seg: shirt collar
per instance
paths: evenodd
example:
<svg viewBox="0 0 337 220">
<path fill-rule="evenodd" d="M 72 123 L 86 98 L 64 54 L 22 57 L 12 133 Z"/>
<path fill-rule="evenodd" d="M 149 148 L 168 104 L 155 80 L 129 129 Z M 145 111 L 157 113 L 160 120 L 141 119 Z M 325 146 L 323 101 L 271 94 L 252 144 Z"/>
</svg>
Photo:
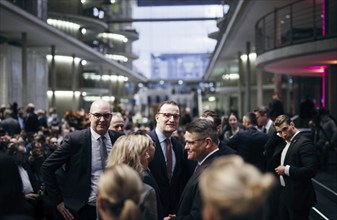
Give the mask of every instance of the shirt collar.
<svg viewBox="0 0 337 220">
<path fill-rule="evenodd" d="M 268 132 L 273 123 L 271 119 L 269 119 L 266 125 L 265 124 L 265 128 L 267 129 Z"/>
<path fill-rule="evenodd" d="M 290 142 L 285 141 L 288 143 L 291 143 L 295 137 L 296 136 L 300 133 L 300 130 L 297 130 L 290 140 Z"/>
<path fill-rule="evenodd" d="M 102 136 L 96 132 L 90 127 L 91 133 L 91 135 L 95 138 L 93 139 L 97 140 Z M 108 132 L 106 132 L 103 136 L 107 139 L 109 139 L 110 138 Z"/>
<path fill-rule="evenodd" d="M 206 159 L 219 150 L 219 148 L 214 149 L 212 152 L 211 152 L 200 162 L 198 162 L 198 165 L 201 166 L 204 162 Z"/>
<path fill-rule="evenodd" d="M 158 137 L 159 143 L 160 143 L 166 140 L 167 138 L 156 126 L 156 129 L 155 130 Z"/>
</svg>

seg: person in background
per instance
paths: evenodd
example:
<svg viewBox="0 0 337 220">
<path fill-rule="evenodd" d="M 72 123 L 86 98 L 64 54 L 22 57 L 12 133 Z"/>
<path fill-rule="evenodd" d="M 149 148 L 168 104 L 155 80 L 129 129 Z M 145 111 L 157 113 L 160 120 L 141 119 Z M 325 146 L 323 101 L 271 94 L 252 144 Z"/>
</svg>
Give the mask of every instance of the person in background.
<svg viewBox="0 0 337 220">
<path fill-rule="evenodd" d="M 183 145 L 174 137 L 171 136 L 177 129 L 179 125 L 180 113 L 179 107 L 175 101 L 166 101 L 161 103 L 155 116 L 155 119 L 157 123 L 156 128 L 152 130 L 149 134 L 156 146 L 156 148 L 153 160 L 149 163 L 149 168 L 159 187 L 160 191 L 160 199 L 163 206 L 163 212 L 160 216 L 167 216 L 168 214 L 176 212 L 176 206 L 179 200 L 183 186 Z"/>
<path fill-rule="evenodd" d="M 182 126 L 187 126 L 185 125 L 189 123 L 193 120 L 192 116 L 192 112 L 190 107 L 186 107 L 184 113 L 181 117 L 180 124 Z"/>
<path fill-rule="evenodd" d="M 201 174 L 199 187 L 201 192 L 201 197 L 204 205 L 202 215 L 204 220 L 262 220 L 264 213 L 266 200 L 276 181 L 274 177 L 270 174 L 262 174 L 256 167 L 244 162 L 239 156 L 233 155 L 222 157 L 217 159 Z"/>
<path fill-rule="evenodd" d="M 8 155 L 14 159 L 19 171 L 23 186 L 22 190 L 25 198 L 28 203 L 33 207 L 34 211 L 34 218 L 40 220 L 47 218 L 51 218 L 52 214 L 50 210 L 51 205 L 49 201 L 45 200 L 43 187 L 40 181 L 36 177 L 33 171 L 29 162 L 25 160 L 24 156 L 26 151 L 25 146 L 21 143 L 13 143 L 8 146 L 7 151 Z"/>
<path fill-rule="evenodd" d="M 238 153 L 245 161 L 254 165 L 262 171 L 265 172 L 265 160 L 263 152 L 264 152 L 264 146 L 268 140 L 268 135 L 259 131 L 257 128 L 257 124 L 256 115 L 252 112 L 248 112 L 243 117 L 243 125 L 244 129 L 241 129 L 230 141 L 230 145 L 236 149 Z"/>
<path fill-rule="evenodd" d="M 12 115 L 12 111 L 9 109 L 5 109 L 4 112 L 4 118 L 1 122 L 0 120 L 0 126 L 8 135 L 13 136 L 17 134 L 20 134 L 21 130 L 20 125 L 17 119 L 13 118 Z"/>
<path fill-rule="evenodd" d="M 329 111 L 327 108 L 323 107 L 318 110 L 318 114 L 316 120 L 313 120 L 312 125 L 314 137 L 314 143 L 319 153 L 320 157 L 319 165 L 321 169 L 326 169 L 329 161 L 329 151 L 334 149 L 337 145 L 337 128 L 336 123 L 331 116 Z"/>
<path fill-rule="evenodd" d="M 229 118 L 228 116 L 228 121 L 229 129 L 226 130 L 224 134 L 224 140 L 228 141 L 239 132 L 240 129 L 239 120 L 238 116 L 234 113 L 230 113 Z"/>
<path fill-rule="evenodd" d="M 56 207 L 66 220 L 76 219 L 87 220 L 96 220 L 97 216 L 96 209 L 96 195 L 98 179 L 104 168 L 107 155 L 111 150 L 114 143 L 121 134 L 113 131 L 109 131 L 109 127 L 111 118 L 111 107 L 108 102 L 98 99 L 91 104 L 89 116 L 90 124 L 90 128 L 69 133 L 64 139 L 61 145 L 43 163 L 41 169 L 41 173 L 46 186 L 46 189 L 49 195 L 54 201 Z M 66 174 L 63 184 L 63 190 L 61 191 L 55 172 L 65 164 Z"/>
<path fill-rule="evenodd" d="M 312 141 L 304 133 L 299 131 L 291 120 L 289 116 L 285 115 L 280 115 L 275 120 L 274 125 L 277 132 L 285 141 L 283 145 L 280 162 L 279 166 L 275 168 L 275 171 L 279 176 L 280 183 L 282 187 L 280 194 L 280 211 L 281 219 L 288 220 L 309 219 L 309 214 L 316 201 L 316 194 L 312 184 L 312 179 L 316 174 L 318 166 L 318 154 Z"/>
<path fill-rule="evenodd" d="M 269 106 L 269 115 L 272 121 L 273 121 L 277 118 L 276 117 L 285 113 L 284 111 L 284 107 L 279 95 L 277 94 L 279 93 L 274 93 L 272 97 L 272 101 L 270 102 L 268 108 Z"/>
<path fill-rule="evenodd" d="M 254 110 L 255 115 L 256 113 L 257 125 L 260 131 L 269 135 L 269 136 L 273 134 L 275 130 L 273 126 L 273 122 L 270 117 L 269 113 L 269 109 L 265 106 L 261 106 Z"/>
<path fill-rule="evenodd" d="M 35 106 L 33 103 L 29 103 L 26 107 L 26 115 L 24 123 L 24 127 L 27 134 L 27 138 L 31 141 L 33 137 L 33 134 L 39 131 L 39 124 L 38 117 L 35 113 Z"/>
<path fill-rule="evenodd" d="M 138 173 L 132 168 L 125 164 L 118 164 L 106 169 L 101 175 L 98 184 L 98 191 L 96 200 L 98 213 L 102 220 L 117 220 L 121 219 L 126 220 L 142 220 L 141 213 L 139 209 L 138 204 L 140 200 L 140 196 L 143 185 Z"/>
<path fill-rule="evenodd" d="M 0 152 L 0 219 L 5 220 L 13 220 L 17 219 L 24 220 L 34 220 L 34 212 L 33 208 L 25 199 L 22 189 L 23 189 L 23 185 L 19 171 L 16 163 L 14 159 L 10 156 L 3 152 Z"/>
<path fill-rule="evenodd" d="M 123 132 L 124 132 L 125 121 L 124 120 L 123 116 L 119 113 L 113 113 L 110 124 L 109 129 L 114 131 Z"/>
<path fill-rule="evenodd" d="M 50 156 L 59 146 L 58 139 L 55 137 L 50 137 L 49 141 L 48 142 L 48 146 L 46 154 L 46 158 Z"/>
</svg>

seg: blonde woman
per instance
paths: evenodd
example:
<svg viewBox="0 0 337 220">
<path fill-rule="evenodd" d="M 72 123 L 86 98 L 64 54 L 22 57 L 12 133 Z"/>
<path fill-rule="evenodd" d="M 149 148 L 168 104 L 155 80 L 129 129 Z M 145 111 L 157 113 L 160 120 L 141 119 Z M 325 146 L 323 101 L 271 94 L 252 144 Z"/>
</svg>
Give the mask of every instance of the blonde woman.
<svg viewBox="0 0 337 220">
<path fill-rule="evenodd" d="M 274 177 L 270 174 L 264 174 L 252 165 L 245 163 L 241 157 L 234 155 L 221 157 L 214 161 L 212 165 L 206 170 L 202 174 L 200 178 L 200 187 L 202 199 L 204 204 L 203 211 L 203 220 L 258 220 L 263 219 L 265 208 L 265 202 L 269 194 L 275 183 Z"/>
<path fill-rule="evenodd" d="M 109 155 L 107 161 L 107 168 L 114 166 L 118 164 L 127 164 L 137 172 L 143 180 L 143 173 L 148 167 L 149 159 L 149 155 L 148 150 L 153 144 L 153 143 L 149 136 L 133 133 L 119 137 L 113 146 L 112 150 Z M 146 184 L 143 184 L 139 204 L 141 211 L 145 220 L 158 220 L 157 203 L 156 194 L 154 189 L 150 186 Z"/>
<path fill-rule="evenodd" d="M 138 219 L 141 214 L 138 205 L 143 184 L 137 172 L 126 164 L 121 164 L 119 165 L 113 166 L 105 170 L 103 174 L 100 177 L 98 185 L 97 204 L 97 209 L 101 220 L 115 220 L 119 219 L 128 220 L 133 220 Z"/>
</svg>

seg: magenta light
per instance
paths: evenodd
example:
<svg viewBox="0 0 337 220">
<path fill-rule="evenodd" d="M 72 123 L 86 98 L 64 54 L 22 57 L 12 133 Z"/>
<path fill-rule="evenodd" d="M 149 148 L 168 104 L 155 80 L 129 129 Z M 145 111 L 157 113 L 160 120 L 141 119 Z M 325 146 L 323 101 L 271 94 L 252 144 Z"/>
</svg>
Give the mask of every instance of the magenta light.
<svg viewBox="0 0 337 220">
<path fill-rule="evenodd" d="M 326 81 L 327 69 L 328 68 L 324 67 L 324 71 L 322 73 L 322 96 L 321 101 L 322 107 L 326 107 L 325 106 L 326 102 L 325 104 L 326 89 Z"/>
<path fill-rule="evenodd" d="M 326 12 L 325 4 L 325 0 L 322 0 L 322 36 L 325 36 L 326 32 L 325 24 Z"/>
<path fill-rule="evenodd" d="M 309 70 L 315 71 L 319 71 L 324 72 L 324 70 L 328 67 L 324 65 L 322 66 L 308 66 L 304 67 L 304 69 Z"/>
</svg>

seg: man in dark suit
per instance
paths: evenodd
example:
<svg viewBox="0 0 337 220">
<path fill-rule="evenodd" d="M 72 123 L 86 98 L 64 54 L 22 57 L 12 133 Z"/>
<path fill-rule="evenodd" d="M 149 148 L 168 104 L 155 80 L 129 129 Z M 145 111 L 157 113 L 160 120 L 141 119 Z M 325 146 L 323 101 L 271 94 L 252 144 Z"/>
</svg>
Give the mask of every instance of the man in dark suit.
<svg viewBox="0 0 337 220">
<path fill-rule="evenodd" d="M 4 131 L 8 133 L 9 136 L 13 136 L 20 133 L 21 131 L 20 125 L 17 119 L 13 118 L 12 115 L 12 111 L 9 109 L 5 109 L 4 114 L 5 119 L 1 121 L 0 122 L 0 127 L 2 127 Z"/>
<path fill-rule="evenodd" d="M 205 119 L 197 119 L 186 125 L 185 142 L 185 148 L 187 151 L 189 161 L 190 160 L 194 160 L 198 162 L 198 164 L 193 174 L 187 183 L 182 194 L 178 204 L 178 209 L 176 215 L 170 215 L 164 218 L 165 220 L 174 219 L 201 219 L 201 200 L 199 188 L 199 178 L 201 174 L 212 162 L 216 158 L 221 155 L 218 145 L 218 134 L 213 122 L 209 120 Z"/>
<path fill-rule="evenodd" d="M 231 140 L 231 146 L 235 147 L 238 153 L 245 161 L 254 165 L 262 171 L 266 170 L 265 169 L 265 161 L 263 153 L 264 149 L 264 145 L 265 145 L 268 139 L 268 135 L 257 130 L 257 125 L 256 116 L 253 112 L 249 112 L 243 116 L 243 126 L 245 129 L 241 129 Z"/>
<path fill-rule="evenodd" d="M 104 168 L 106 158 L 111 150 L 112 146 L 116 140 L 121 134 L 112 131 L 108 131 L 112 114 L 110 104 L 102 100 L 98 100 L 93 102 L 90 108 L 89 118 L 91 127 L 80 131 L 76 131 L 66 136 L 59 148 L 54 151 L 45 161 L 42 165 L 41 169 L 41 173 L 45 182 L 48 194 L 55 202 L 56 207 L 66 220 L 74 219 L 87 219 L 94 220 L 97 218 L 96 213 L 96 195 L 98 179 Z M 63 190 L 61 193 L 58 183 L 55 171 L 65 164 L 66 173 L 65 180 L 63 184 Z"/>
<path fill-rule="evenodd" d="M 273 122 L 270 117 L 269 110 L 266 106 L 261 106 L 254 110 L 254 111 L 256 115 L 257 123 L 258 126 L 261 131 L 271 136 L 275 131 L 273 124 Z"/>
<path fill-rule="evenodd" d="M 160 193 L 160 197 L 163 213 L 159 216 L 166 216 L 171 213 L 175 213 L 177 204 L 182 190 L 182 174 L 183 152 L 183 145 L 175 138 L 171 135 L 176 131 L 179 124 L 180 112 L 178 105 L 173 101 L 167 101 L 160 104 L 157 112 L 155 116 L 156 122 L 157 123 L 156 128 L 149 133 L 149 134 L 156 145 L 155 148 L 156 148 L 153 160 L 149 164 L 149 168 L 159 187 Z"/>
<path fill-rule="evenodd" d="M 26 107 L 26 115 L 24 123 L 24 128 L 27 134 L 29 140 L 32 140 L 33 138 L 33 134 L 38 131 L 39 131 L 39 124 L 38 117 L 35 113 L 35 105 L 32 103 L 28 103 Z"/>
<path fill-rule="evenodd" d="M 318 165 L 318 154 L 312 141 L 303 133 L 299 131 L 291 120 L 287 115 L 281 115 L 276 118 L 274 123 L 276 131 L 285 140 L 284 147 L 282 150 L 280 164 L 274 171 L 279 175 L 282 187 L 280 195 L 280 212 L 282 219 L 286 220 L 309 219 L 310 208 L 313 207 L 316 201 L 316 195 L 311 180 L 316 174 Z"/>
</svg>

